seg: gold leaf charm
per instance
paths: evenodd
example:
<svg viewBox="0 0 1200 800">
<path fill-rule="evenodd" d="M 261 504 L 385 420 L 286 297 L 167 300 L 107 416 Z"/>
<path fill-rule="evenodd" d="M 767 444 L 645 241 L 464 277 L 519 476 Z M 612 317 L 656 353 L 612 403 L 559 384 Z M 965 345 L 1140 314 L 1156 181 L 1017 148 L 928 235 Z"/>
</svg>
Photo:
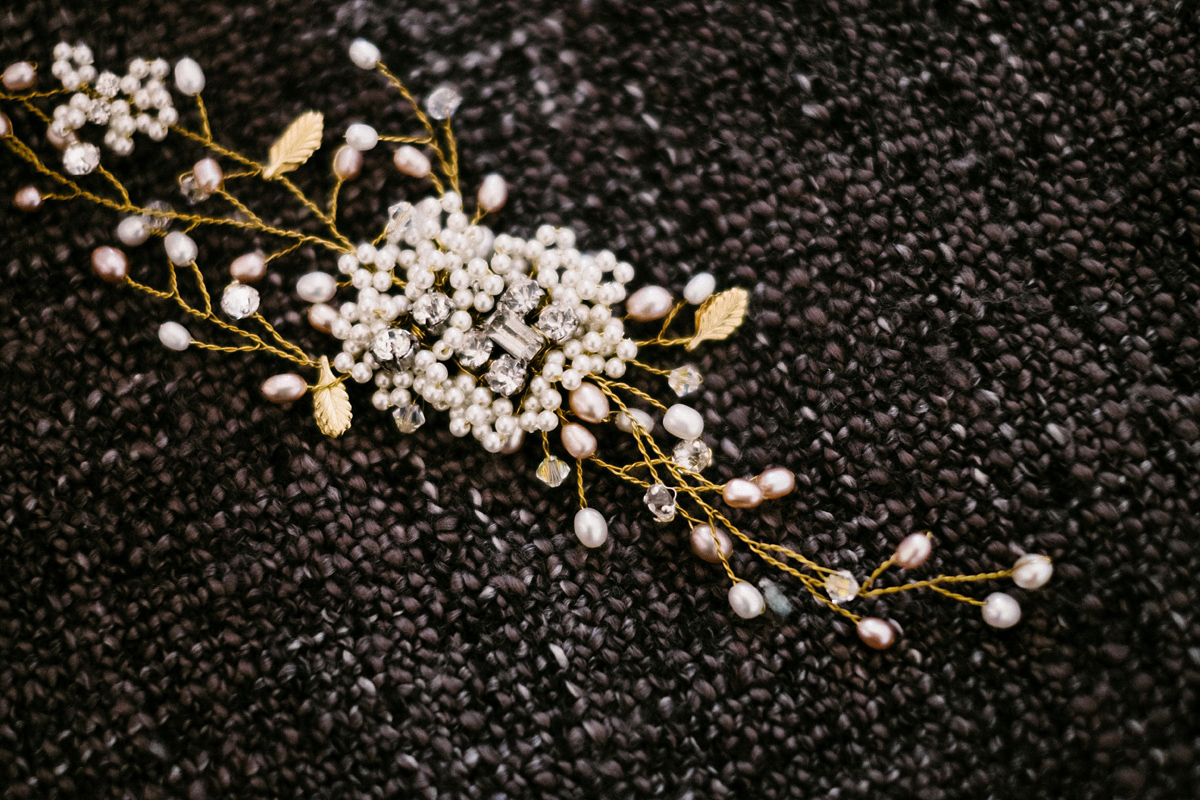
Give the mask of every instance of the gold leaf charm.
<svg viewBox="0 0 1200 800">
<path fill-rule="evenodd" d="M 740 287 L 722 292 L 711 297 L 696 311 L 696 332 L 686 346 L 689 351 L 695 349 L 701 342 L 726 339 L 742 324 L 746 313 L 748 301 L 748 292 Z"/>
<path fill-rule="evenodd" d="M 313 389 L 313 407 L 315 420 L 319 428 L 324 434 L 335 437 L 339 436 L 349 428 L 353 417 L 351 405 L 345 386 L 334 377 L 327 358 L 322 355 L 317 386 Z"/>
<path fill-rule="evenodd" d="M 319 112 L 309 111 L 296 118 L 270 149 L 268 163 L 264 170 L 264 177 L 269 179 L 295 169 L 306 162 L 321 145 L 323 130 L 323 115 Z"/>
</svg>

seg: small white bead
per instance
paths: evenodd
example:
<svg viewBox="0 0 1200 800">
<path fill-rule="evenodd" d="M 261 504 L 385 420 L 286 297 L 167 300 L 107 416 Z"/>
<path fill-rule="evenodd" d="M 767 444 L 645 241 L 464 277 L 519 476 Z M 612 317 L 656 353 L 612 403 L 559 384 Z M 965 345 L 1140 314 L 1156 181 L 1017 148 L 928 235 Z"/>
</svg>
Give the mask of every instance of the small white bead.
<svg viewBox="0 0 1200 800">
<path fill-rule="evenodd" d="M 576 369 L 567 369 L 562 374 L 560 382 L 565 390 L 572 391 L 578 388 L 582 383 L 582 376 Z"/>
<path fill-rule="evenodd" d="M 577 512 L 574 522 L 574 529 L 577 537 L 583 545 L 589 548 L 597 548 L 604 544 L 608 536 L 608 528 L 606 520 L 599 512 L 591 508 L 584 508 Z"/>
<path fill-rule="evenodd" d="M 180 351 L 186 350 L 192 341 L 190 335 L 185 327 L 176 322 L 169 321 L 161 324 L 158 331 L 158 338 L 163 345 L 171 350 Z"/>
<path fill-rule="evenodd" d="M 202 92 L 205 87 L 205 76 L 199 64 L 191 58 L 183 58 L 176 65 L 174 73 L 177 88 L 183 94 L 193 96 Z"/>
<path fill-rule="evenodd" d="M 378 271 L 373 274 L 372 281 L 372 285 L 378 292 L 386 292 L 392 285 L 392 273 L 384 271 Z"/>
<path fill-rule="evenodd" d="M 141 216 L 131 216 L 121 220 L 116 229 L 116 235 L 121 242 L 128 246 L 138 246 L 146 242 L 150 235 L 150 231 L 145 218 Z"/>
<path fill-rule="evenodd" d="M 360 362 L 354 365 L 350 371 L 351 378 L 358 383 L 365 383 L 371 380 L 372 372 L 368 365 Z"/>
<path fill-rule="evenodd" d="M 378 143 L 378 134 L 372 126 L 362 123 L 354 123 L 349 126 L 345 135 L 345 139 L 348 145 L 359 151 L 368 151 L 374 148 Z"/>
<path fill-rule="evenodd" d="M 164 245 L 167 255 L 171 262 L 177 266 L 187 266 L 195 260 L 198 254 L 198 249 L 194 241 L 184 233 L 177 231 L 173 231 L 165 236 Z"/>
<path fill-rule="evenodd" d="M 537 416 L 538 428 L 543 431 L 549 432 L 554 430 L 558 425 L 558 419 L 556 414 L 552 411 L 540 411 Z"/>
<path fill-rule="evenodd" d="M 1033 590 L 1043 587 L 1050 579 L 1053 573 L 1053 566 L 1051 561 L 1047 556 L 1036 554 L 1026 554 L 1017 561 L 1014 567 L 1012 577 L 1015 584 L 1022 589 Z"/>
<path fill-rule="evenodd" d="M 702 272 L 692 277 L 686 285 L 683 293 L 685 301 L 696 306 L 702 304 L 712 295 L 715 288 L 715 279 L 710 273 Z"/>
<path fill-rule="evenodd" d="M 349 55 L 352 62 L 361 69 L 372 70 L 378 65 L 381 55 L 377 46 L 367 40 L 359 38 L 353 41 L 349 49 Z"/>
<path fill-rule="evenodd" d="M 484 178 L 478 193 L 478 206 L 486 212 L 494 212 L 503 207 L 506 202 L 508 193 L 507 185 L 503 177 L 496 173 L 490 173 Z"/>
<path fill-rule="evenodd" d="M 668 409 L 663 418 L 663 426 L 671 434 L 685 441 L 690 441 L 700 437 L 704 429 L 704 423 L 702 415 L 693 408 L 680 404 L 674 404 Z"/>
<path fill-rule="evenodd" d="M 334 297 L 337 287 L 337 282 L 333 276 L 323 272 L 311 272 L 302 276 L 297 282 L 296 292 L 299 298 L 311 303 L 325 303 Z"/>
<path fill-rule="evenodd" d="M 612 358 L 605 362 L 604 371 L 607 376 L 614 379 L 621 379 L 625 374 L 627 369 L 625 362 L 617 358 Z"/>
<path fill-rule="evenodd" d="M 997 592 L 989 595 L 985 600 L 981 610 L 983 618 L 986 624 L 999 629 L 1009 628 L 1017 624 L 1021 618 L 1021 608 L 1015 599 L 1005 593 Z"/>
<path fill-rule="evenodd" d="M 762 614 L 765 608 L 765 600 L 760 591 L 750 583 L 743 581 L 738 581 L 729 589 L 728 598 L 731 607 L 735 614 L 744 619 L 750 619 Z"/>
</svg>

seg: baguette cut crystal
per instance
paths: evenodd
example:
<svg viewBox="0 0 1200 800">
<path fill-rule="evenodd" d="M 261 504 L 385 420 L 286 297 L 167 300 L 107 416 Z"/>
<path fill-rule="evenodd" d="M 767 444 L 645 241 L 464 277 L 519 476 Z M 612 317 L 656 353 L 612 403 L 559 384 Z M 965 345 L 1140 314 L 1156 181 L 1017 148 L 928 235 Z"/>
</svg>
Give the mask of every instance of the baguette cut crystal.
<svg viewBox="0 0 1200 800">
<path fill-rule="evenodd" d="M 527 325 L 516 315 L 502 310 L 492 316 L 487 325 L 487 336 L 512 356 L 523 361 L 530 361 L 540 352 L 545 343 L 545 338 L 538 331 Z"/>
</svg>

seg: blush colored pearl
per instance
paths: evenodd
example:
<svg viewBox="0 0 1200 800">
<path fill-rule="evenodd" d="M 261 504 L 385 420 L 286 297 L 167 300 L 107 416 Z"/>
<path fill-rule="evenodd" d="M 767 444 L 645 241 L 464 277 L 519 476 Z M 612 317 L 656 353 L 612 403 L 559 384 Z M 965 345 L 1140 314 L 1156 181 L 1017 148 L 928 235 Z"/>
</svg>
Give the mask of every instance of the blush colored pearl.
<svg viewBox="0 0 1200 800">
<path fill-rule="evenodd" d="M 196 187 L 202 192 L 210 194 L 215 192 L 221 187 L 223 180 L 223 172 L 217 161 L 211 158 L 204 158 L 194 164 L 192 172 Z"/>
<path fill-rule="evenodd" d="M 1043 587 L 1050 579 L 1053 573 L 1053 566 L 1051 560 L 1047 556 L 1036 554 L 1026 554 L 1019 559 L 1014 566 L 1012 577 L 1015 584 L 1022 589 L 1033 590 Z"/>
<path fill-rule="evenodd" d="M 690 441 L 700 437 L 704 429 L 703 417 L 693 408 L 680 404 L 673 404 L 665 413 L 663 419 L 663 427 L 671 434 L 685 441 Z"/>
<path fill-rule="evenodd" d="M 11 120 L 4 114 L 0 111 L 0 138 L 4 138 L 12 135 L 13 130 Z"/>
<path fill-rule="evenodd" d="M 131 216 L 121 220 L 116 229 L 117 238 L 125 245 L 135 247 L 145 243 L 149 239 L 150 229 L 144 216 Z"/>
<path fill-rule="evenodd" d="M 728 598 L 732 609 L 740 618 L 749 619 L 762 614 L 765 608 L 765 600 L 760 591 L 750 583 L 743 581 L 738 581 L 729 589 Z"/>
<path fill-rule="evenodd" d="M 166 235 L 164 242 L 165 251 L 171 262 L 177 266 L 186 266 L 194 262 L 198 254 L 198 249 L 194 241 L 184 233 L 178 231 L 174 231 Z"/>
<path fill-rule="evenodd" d="M 1007 629 L 1017 624 L 1021 618 L 1021 609 L 1017 601 L 1008 594 L 997 592 L 989 595 L 985 600 L 981 610 L 984 621 L 990 626 L 1000 629 Z"/>
<path fill-rule="evenodd" d="M 754 508 L 761 504 L 763 497 L 763 492 L 754 482 L 743 479 L 733 479 L 725 484 L 722 491 L 724 502 L 731 507 L 740 508 Z"/>
<path fill-rule="evenodd" d="M 524 443 L 525 435 L 525 431 L 518 427 L 507 439 L 501 449 L 501 454 L 512 454 L 518 451 Z"/>
<path fill-rule="evenodd" d="M 292 402 L 303 396 L 306 392 L 308 387 L 303 377 L 295 373 L 285 373 L 271 376 L 261 384 L 261 393 L 270 402 L 280 404 Z"/>
<path fill-rule="evenodd" d="M 764 499 L 775 499 L 787 495 L 795 489 L 795 474 L 790 470 L 783 467 L 776 467 L 766 470 L 755 478 L 755 482 L 762 491 Z"/>
<path fill-rule="evenodd" d="M 176 351 L 184 351 L 191 345 L 191 335 L 184 326 L 176 322 L 169 321 L 161 324 L 158 331 L 158 337 L 161 343 L 169 349 Z"/>
<path fill-rule="evenodd" d="M 322 272 L 311 272 L 302 276 L 297 282 L 297 295 L 303 300 L 313 303 L 325 303 L 334 297 L 337 287 L 336 279 L 332 275 Z"/>
<path fill-rule="evenodd" d="M 504 206 L 507 200 L 508 192 L 507 183 L 498 173 L 490 173 L 484 178 L 478 193 L 478 206 L 486 212 L 495 212 Z"/>
<path fill-rule="evenodd" d="M 418 179 L 426 178 L 431 173 L 431 164 L 429 158 L 414 146 L 405 145 L 398 148 L 394 154 L 394 163 L 397 169 L 402 173 Z"/>
<path fill-rule="evenodd" d="M 198 63 L 192 59 L 186 57 L 177 62 L 174 72 L 176 85 L 180 92 L 186 95 L 192 96 L 200 94 L 204 89 L 206 82 L 204 74 Z"/>
<path fill-rule="evenodd" d="M 240 255 L 233 261 L 230 267 L 231 277 L 235 280 L 244 283 L 252 283 L 262 279 L 266 273 L 266 260 L 262 253 L 257 251 Z"/>
<path fill-rule="evenodd" d="M 339 317 L 338 311 L 329 305 L 323 303 L 319 303 L 309 307 L 308 316 L 311 325 L 317 330 L 327 333 L 331 332 L 334 323 Z"/>
<path fill-rule="evenodd" d="M 6 89 L 15 91 L 27 89 L 33 86 L 36 76 L 36 70 L 30 62 L 21 61 L 9 65 L 4 71 L 0 81 Z"/>
<path fill-rule="evenodd" d="M 691 548 L 696 556 L 709 563 L 719 563 L 723 560 L 721 556 L 727 559 L 732 555 L 733 545 L 729 536 L 719 528 L 715 530 L 705 523 L 692 528 L 689 536 Z"/>
<path fill-rule="evenodd" d="M 19 190 L 14 197 L 14 204 L 19 210 L 27 212 L 33 212 L 39 210 L 43 203 L 43 198 L 39 190 L 32 186 L 27 186 Z"/>
<path fill-rule="evenodd" d="M 650 321 L 664 318 L 670 311 L 673 304 L 673 299 L 670 293 L 664 288 L 657 286 L 647 286 L 638 290 L 626 300 L 626 308 L 630 317 L 639 321 Z"/>
<path fill-rule="evenodd" d="M 128 262 L 124 253 L 118 249 L 108 246 L 101 246 L 94 250 L 91 257 L 91 267 L 93 272 L 102 279 L 111 283 L 120 283 L 126 280 L 128 272 Z"/>
<path fill-rule="evenodd" d="M 584 508 L 577 512 L 574 522 L 574 528 L 576 536 L 585 547 L 592 548 L 599 547 L 604 544 L 608 536 L 608 528 L 606 520 L 597 510 L 589 508 Z"/>
<path fill-rule="evenodd" d="M 351 180 L 358 177 L 361 173 L 363 162 L 362 152 L 348 145 L 342 145 L 336 152 L 333 162 L 333 171 L 336 177 L 342 180 Z"/>
<path fill-rule="evenodd" d="M 715 288 L 715 278 L 709 273 L 703 272 L 695 275 L 687 283 L 683 292 L 684 299 L 690 304 L 699 305 L 703 303 L 712 295 Z"/>
<path fill-rule="evenodd" d="M 597 441 L 594 435 L 585 427 L 576 423 L 568 423 L 562 427 L 561 438 L 564 447 L 570 455 L 577 459 L 587 459 L 596 453 Z"/>
<path fill-rule="evenodd" d="M 584 382 L 578 387 L 570 392 L 569 399 L 570 408 L 577 417 L 586 422 L 597 423 L 601 422 L 608 416 L 610 409 L 608 399 L 598 387 L 591 383 Z"/>
<path fill-rule="evenodd" d="M 373 70 L 379 62 L 381 55 L 378 47 L 369 41 L 361 38 L 353 41 L 349 49 L 349 57 L 355 65 L 364 70 Z"/>
<path fill-rule="evenodd" d="M 349 126 L 345 135 L 346 143 L 351 147 L 360 151 L 368 151 L 374 148 L 378 143 L 378 135 L 375 129 L 369 125 L 362 123 L 354 123 Z"/>
<path fill-rule="evenodd" d="M 898 566 L 905 569 L 913 569 L 922 566 L 931 553 L 932 545 L 930 536 L 924 532 L 912 533 L 900 542 L 892 559 Z"/>
<path fill-rule="evenodd" d="M 895 641 L 896 635 L 894 627 L 883 619 L 868 617 L 860 619 L 857 625 L 857 633 L 861 641 L 870 647 L 877 650 L 884 650 L 890 648 Z"/>
</svg>

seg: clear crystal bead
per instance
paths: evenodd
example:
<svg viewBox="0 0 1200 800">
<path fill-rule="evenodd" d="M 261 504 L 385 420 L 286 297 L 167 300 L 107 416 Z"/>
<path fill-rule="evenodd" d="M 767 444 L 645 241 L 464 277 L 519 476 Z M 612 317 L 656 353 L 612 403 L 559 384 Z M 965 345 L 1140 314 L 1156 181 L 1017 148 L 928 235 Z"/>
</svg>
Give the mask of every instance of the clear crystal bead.
<svg viewBox="0 0 1200 800">
<path fill-rule="evenodd" d="M 167 229 L 170 223 L 170 218 L 148 213 L 145 217 L 147 228 L 154 231 L 161 231 Z M 149 211 L 168 212 L 172 210 L 171 206 L 166 202 L 159 200 L 154 200 L 147 203 L 146 208 Z"/>
<path fill-rule="evenodd" d="M 486 363 L 491 354 L 493 347 L 492 342 L 484 332 L 479 330 L 470 330 L 465 333 L 457 352 L 457 358 L 460 365 L 468 369 L 476 369 Z"/>
<path fill-rule="evenodd" d="M 413 220 L 413 206 L 408 201 L 403 201 L 389 207 L 388 211 L 389 219 L 385 229 L 385 234 L 389 242 L 394 243 L 404 236 Z"/>
<path fill-rule="evenodd" d="M 415 352 L 418 342 L 417 338 L 411 332 L 397 328 L 390 328 L 379 333 L 371 340 L 370 351 L 379 365 L 384 368 L 395 369 L 402 367 L 405 361 Z"/>
<path fill-rule="evenodd" d="M 545 335 L 552 340 L 560 343 L 569 338 L 574 332 L 578 324 L 578 317 L 572 309 L 557 303 L 552 303 L 539 314 L 536 327 Z"/>
<path fill-rule="evenodd" d="M 570 472 L 570 467 L 562 460 L 553 456 L 549 456 L 540 463 L 536 470 L 536 476 L 543 482 L 552 487 L 558 487 L 565 481 Z"/>
<path fill-rule="evenodd" d="M 234 319 L 242 319 L 252 315 L 258 310 L 260 301 L 258 292 L 254 287 L 236 282 L 227 286 L 223 292 L 220 305 L 225 314 Z"/>
<path fill-rule="evenodd" d="M 89 174 L 99 166 L 101 155 L 100 149 L 95 145 L 84 142 L 77 142 L 67 147 L 63 154 L 63 167 L 65 172 L 74 176 L 80 176 Z"/>
<path fill-rule="evenodd" d="M 208 198 L 210 195 L 202 191 L 197 185 L 194 176 L 190 173 L 181 177 L 179 181 L 180 191 L 189 205 L 193 205 Z"/>
<path fill-rule="evenodd" d="M 654 484 L 645 492 L 644 501 L 657 521 L 662 522 L 668 522 L 675 518 L 677 508 L 676 501 L 677 491 L 662 484 Z"/>
<path fill-rule="evenodd" d="M 498 307 L 509 311 L 519 316 L 523 316 L 534 309 L 544 295 L 544 291 L 535 281 L 524 276 L 520 276 L 513 282 L 501 296 L 498 302 Z"/>
<path fill-rule="evenodd" d="M 446 321 L 453 310 L 453 304 L 447 296 L 439 292 L 430 292 L 421 296 L 413 305 L 411 315 L 415 322 L 425 328 L 432 329 Z"/>
<path fill-rule="evenodd" d="M 673 460 L 679 467 L 692 472 L 699 473 L 711 465 L 713 456 L 711 449 L 700 439 L 681 442 L 674 447 L 673 454 Z"/>
<path fill-rule="evenodd" d="M 763 594 L 766 603 L 773 613 L 781 617 L 787 617 L 792 613 L 793 609 L 791 602 L 782 591 L 778 585 L 768 579 L 759 580 L 759 586 Z"/>
<path fill-rule="evenodd" d="M 442 86 L 433 90 L 426 99 L 426 110 L 430 117 L 440 120 L 448 119 L 457 109 L 463 99 L 456 90 L 449 86 Z"/>
<path fill-rule="evenodd" d="M 828 574 L 825 579 L 824 586 L 827 594 L 832 602 L 838 606 L 853 600 L 859 593 L 859 584 L 854 574 L 846 569 L 838 572 Z"/>
<path fill-rule="evenodd" d="M 673 369 L 668 375 L 668 384 L 678 397 L 683 397 L 692 394 L 700 388 L 704 377 L 695 366 L 688 364 Z"/>
<path fill-rule="evenodd" d="M 396 425 L 400 432 L 406 434 L 413 433 L 423 425 L 425 421 L 425 416 L 422 410 L 418 405 L 412 404 L 398 407 L 393 410 L 393 415 Z"/>
<path fill-rule="evenodd" d="M 541 350 L 545 343 L 545 339 L 538 331 L 527 325 L 517 315 L 501 311 L 492 316 L 487 324 L 486 331 L 488 337 L 511 355 L 524 361 L 532 360 Z"/>
<path fill-rule="evenodd" d="M 493 361 L 486 376 L 487 381 L 492 391 L 503 396 L 509 396 L 520 390 L 525 384 L 527 366 L 525 362 L 517 359 L 510 355 L 503 355 Z"/>
</svg>

